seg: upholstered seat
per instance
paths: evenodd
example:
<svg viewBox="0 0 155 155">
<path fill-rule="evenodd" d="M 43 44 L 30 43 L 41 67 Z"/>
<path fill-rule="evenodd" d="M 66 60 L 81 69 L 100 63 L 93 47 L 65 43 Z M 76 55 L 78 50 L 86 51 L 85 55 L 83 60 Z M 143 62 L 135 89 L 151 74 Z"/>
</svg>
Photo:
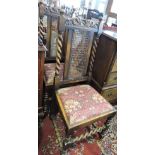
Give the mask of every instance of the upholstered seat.
<svg viewBox="0 0 155 155">
<path fill-rule="evenodd" d="M 53 85 L 55 73 L 55 63 L 47 63 L 49 64 L 44 64 L 44 78 L 45 76 L 44 80 L 47 87 L 48 86 Z M 60 68 L 60 80 L 63 80 L 63 73 L 64 63 L 61 63 Z"/>
<path fill-rule="evenodd" d="M 67 125 L 70 127 L 74 127 L 84 122 L 88 122 L 95 119 L 95 117 L 105 116 L 109 113 L 113 111 L 114 109 L 110 103 L 105 100 L 95 89 L 88 85 L 80 85 L 76 86 L 73 86 L 65 88 L 59 89 L 57 92 L 57 97 L 59 101 L 60 106 L 62 110 L 63 111 L 64 111 L 63 115 L 65 115 Z"/>
</svg>

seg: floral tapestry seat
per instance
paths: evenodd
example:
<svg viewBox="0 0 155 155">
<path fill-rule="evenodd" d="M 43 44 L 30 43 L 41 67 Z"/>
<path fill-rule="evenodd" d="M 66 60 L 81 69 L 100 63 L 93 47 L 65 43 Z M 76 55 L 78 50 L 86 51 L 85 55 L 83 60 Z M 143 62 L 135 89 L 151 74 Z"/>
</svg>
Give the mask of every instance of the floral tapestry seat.
<svg viewBox="0 0 155 155">
<path fill-rule="evenodd" d="M 57 98 L 59 102 L 60 108 L 61 106 L 62 112 L 63 114 L 68 127 L 71 128 L 75 127 L 79 125 L 84 122 L 89 122 L 90 120 L 94 120 L 95 118 L 105 116 L 109 113 L 112 113 L 114 110 L 113 106 L 100 95 L 94 88 L 89 85 L 80 85 L 76 86 L 73 86 L 59 89 L 56 94 L 57 94 Z"/>
<path fill-rule="evenodd" d="M 53 85 L 55 73 L 55 67 L 56 63 L 47 63 L 49 64 L 44 64 L 44 78 L 45 84 L 46 86 L 50 86 Z M 60 68 L 60 80 L 63 80 L 63 73 L 64 63 L 61 63 Z"/>
</svg>

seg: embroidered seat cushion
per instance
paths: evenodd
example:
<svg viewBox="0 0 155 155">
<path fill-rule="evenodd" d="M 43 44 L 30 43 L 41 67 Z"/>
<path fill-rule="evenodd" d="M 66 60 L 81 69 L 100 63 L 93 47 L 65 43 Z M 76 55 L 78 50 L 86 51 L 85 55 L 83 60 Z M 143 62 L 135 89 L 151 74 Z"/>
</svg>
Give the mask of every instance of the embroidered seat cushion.
<svg viewBox="0 0 155 155">
<path fill-rule="evenodd" d="M 90 120 L 97 117 L 97 116 L 101 116 L 114 110 L 113 106 L 100 95 L 95 89 L 88 85 L 77 85 L 79 86 L 74 86 L 60 89 L 57 91 L 57 95 L 59 98 L 61 102 L 63 108 L 67 117 L 67 121 L 69 124 L 69 126 L 75 126 L 79 124 L 81 123 L 79 122 Z"/>
<path fill-rule="evenodd" d="M 44 74 L 45 76 L 44 77 L 46 86 L 53 85 L 55 73 L 55 67 L 56 63 L 47 63 L 49 64 L 44 64 Z M 64 79 L 63 78 L 63 73 L 64 63 L 61 63 L 60 68 L 60 80 Z"/>
</svg>

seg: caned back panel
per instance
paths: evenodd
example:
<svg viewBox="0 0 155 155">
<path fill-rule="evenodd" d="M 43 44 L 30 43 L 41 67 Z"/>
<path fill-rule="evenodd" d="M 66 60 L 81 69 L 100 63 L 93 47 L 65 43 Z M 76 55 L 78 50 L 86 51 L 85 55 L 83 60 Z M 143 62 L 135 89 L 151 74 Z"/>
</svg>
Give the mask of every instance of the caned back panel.
<svg viewBox="0 0 155 155">
<path fill-rule="evenodd" d="M 48 57 L 53 58 L 57 57 L 56 56 L 56 40 L 58 36 L 59 16 L 57 15 L 48 15 L 47 22 L 47 46 L 48 50 L 47 54 L 48 52 Z"/>
<path fill-rule="evenodd" d="M 85 29 L 77 27 L 67 27 L 66 29 L 67 41 L 66 52 L 65 50 L 66 56 L 65 62 L 64 79 L 67 80 L 76 80 L 81 79 L 86 76 L 87 72 L 87 69 L 89 61 L 90 54 L 94 36 L 94 31 L 91 30 L 93 29 Z"/>
</svg>

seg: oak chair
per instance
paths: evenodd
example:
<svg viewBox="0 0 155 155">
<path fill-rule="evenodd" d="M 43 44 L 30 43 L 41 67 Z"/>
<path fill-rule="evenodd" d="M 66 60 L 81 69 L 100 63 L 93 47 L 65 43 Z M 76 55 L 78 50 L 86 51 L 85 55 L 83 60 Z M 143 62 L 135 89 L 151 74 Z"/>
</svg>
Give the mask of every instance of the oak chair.
<svg viewBox="0 0 155 155">
<path fill-rule="evenodd" d="M 59 30 L 59 35 L 57 41 L 57 45 L 56 63 L 54 83 L 55 94 L 56 102 L 58 105 L 60 112 L 65 124 L 66 128 L 66 137 L 63 142 L 63 146 L 65 150 L 71 144 L 81 140 L 93 134 L 100 132 L 104 129 L 104 126 L 99 128 L 95 128 L 83 135 L 70 139 L 69 137 L 75 129 L 87 127 L 97 121 L 107 117 L 113 114 L 117 110 L 113 106 L 102 97 L 91 85 L 91 78 L 94 59 L 97 46 L 97 38 L 96 29 L 84 27 L 85 26 L 76 26 L 66 26 L 67 42 L 65 50 L 66 54 L 65 58 L 64 67 L 63 80 L 60 80 L 60 63 L 62 52 L 62 44 L 63 38 L 61 33 Z"/>
<path fill-rule="evenodd" d="M 54 79 L 55 74 L 56 56 L 56 52 L 57 46 L 56 42 L 58 35 L 58 29 L 61 29 L 63 32 L 65 27 L 64 22 L 65 21 L 63 17 L 63 12 L 57 13 L 59 12 L 52 12 L 49 10 L 48 9 L 46 13 L 47 19 L 47 46 L 48 50 L 47 55 L 45 59 L 44 70 L 44 102 L 46 106 L 45 110 L 46 109 L 49 109 L 45 111 L 49 112 L 50 110 L 50 114 L 54 114 L 57 110 L 56 111 L 57 107 L 53 106 L 55 105 L 53 104 L 49 106 L 49 105 L 51 102 L 53 97 L 53 93 Z M 64 78 L 63 77 L 63 72 L 64 64 L 63 62 L 64 52 L 62 58 L 61 62 L 62 62 L 60 66 L 60 79 Z M 63 40 L 65 40 L 64 38 Z"/>
</svg>

